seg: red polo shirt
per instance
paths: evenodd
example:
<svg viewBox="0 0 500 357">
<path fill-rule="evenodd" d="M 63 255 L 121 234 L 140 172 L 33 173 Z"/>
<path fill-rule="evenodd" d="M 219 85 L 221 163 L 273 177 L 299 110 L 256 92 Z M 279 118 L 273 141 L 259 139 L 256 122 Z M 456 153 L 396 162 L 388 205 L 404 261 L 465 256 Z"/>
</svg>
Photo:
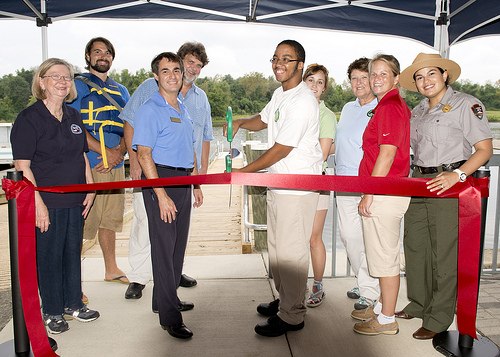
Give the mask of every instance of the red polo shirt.
<svg viewBox="0 0 500 357">
<path fill-rule="evenodd" d="M 380 151 L 380 145 L 389 144 L 397 147 L 396 156 L 387 177 L 391 177 L 398 176 L 405 177 L 409 175 L 410 161 L 410 121 L 411 113 L 407 105 L 400 95 L 398 89 L 394 89 L 387 93 L 378 104 L 374 110 L 374 115 L 369 122 L 363 134 L 363 142 L 362 146 L 364 153 L 359 169 L 359 176 L 371 176 L 376 161 Z"/>
</svg>

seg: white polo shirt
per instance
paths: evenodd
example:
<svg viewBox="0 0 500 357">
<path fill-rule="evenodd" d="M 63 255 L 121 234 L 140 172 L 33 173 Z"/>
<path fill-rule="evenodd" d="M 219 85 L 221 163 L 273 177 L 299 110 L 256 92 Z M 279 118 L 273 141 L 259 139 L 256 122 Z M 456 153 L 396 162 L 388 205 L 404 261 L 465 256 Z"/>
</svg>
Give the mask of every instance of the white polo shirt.
<svg viewBox="0 0 500 357">
<path fill-rule="evenodd" d="M 372 115 L 371 111 L 378 105 L 378 101 L 375 97 L 371 102 L 361 106 L 358 99 L 345 105 L 342 110 L 336 133 L 335 142 L 335 163 L 336 161 L 335 175 L 358 176 L 359 165 L 363 156 L 362 139 L 364 131 Z"/>
<path fill-rule="evenodd" d="M 313 93 L 303 81 L 297 86 L 284 92 L 282 86 L 275 90 L 271 100 L 261 112 L 261 120 L 268 125 L 268 142 L 270 148 L 276 143 L 293 147 L 292 151 L 284 158 L 268 168 L 269 173 L 292 174 L 321 174 L 322 163 L 323 159 L 319 141 L 319 105 Z M 285 190 L 277 190 L 275 192 L 293 194 L 305 194 L 311 191 Z"/>
</svg>

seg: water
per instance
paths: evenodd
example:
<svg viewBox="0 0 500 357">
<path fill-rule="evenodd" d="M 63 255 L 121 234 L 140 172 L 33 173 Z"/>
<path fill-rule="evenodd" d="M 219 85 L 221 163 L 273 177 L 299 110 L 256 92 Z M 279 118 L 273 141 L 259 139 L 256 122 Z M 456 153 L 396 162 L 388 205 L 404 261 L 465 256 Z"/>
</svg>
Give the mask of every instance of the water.
<svg viewBox="0 0 500 357">
<path fill-rule="evenodd" d="M 229 143 L 227 140 L 227 138 L 222 135 L 222 127 L 213 127 L 213 133 L 214 139 L 210 145 L 210 162 L 214 159 L 217 153 L 222 151 L 229 152 Z M 240 151 L 242 151 L 242 144 L 246 139 L 246 134 L 247 130 L 241 129 L 234 136 L 232 144 L 232 148 L 236 148 Z M 267 143 L 268 140 L 267 135 L 267 129 L 265 129 L 254 133 L 254 140 L 259 140 L 263 143 Z"/>
<path fill-rule="evenodd" d="M 496 203 L 499 173 L 499 167 L 491 167 L 490 196 L 488 203 L 485 242 L 485 248 L 489 249 L 493 248 L 494 230 Z M 323 240 L 328 251 L 332 252 L 333 206 L 333 195 L 330 196 L 330 208 L 327 215 L 325 226 L 323 232 Z M 226 139 L 222 134 L 222 127 L 213 127 L 214 139 L 211 143 L 211 149 L 210 153 L 211 157 L 215 157 L 217 147 L 222 151 L 229 151 L 229 144 Z M 237 132 L 233 140 L 232 147 L 242 151 L 242 144 L 246 139 L 246 130 L 242 129 Z M 494 139 L 500 140 L 500 123 L 490 123 L 490 127 Z M 259 140 L 265 144 L 267 141 L 267 129 L 254 133 L 254 140 Z M 337 250 L 344 250 L 344 247 L 338 235 L 338 229 L 335 236 L 336 246 Z"/>
<path fill-rule="evenodd" d="M 214 127 L 213 130 L 214 139 L 211 143 L 210 153 L 212 159 L 215 155 L 218 147 L 224 151 L 229 151 L 229 144 L 226 139 L 222 134 L 222 127 Z M 241 151 L 242 147 L 241 143 L 246 140 L 246 130 L 242 129 L 237 132 L 233 140 L 232 148 L 234 147 Z M 489 123 L 492 134 L 494 139 L 500 140 L 500 123 Z M 254 133 L 254 139 L 259 140 L 264 143 L 268 142 L 267 141 L 267 129 L 262 130 Z"/>
<path fill-rule="evenodd" d="M 492 133 L 493 139 L 499 139 L 500 141 L 500 123 L 489 123 L 490 129 Z"/>
</svg>

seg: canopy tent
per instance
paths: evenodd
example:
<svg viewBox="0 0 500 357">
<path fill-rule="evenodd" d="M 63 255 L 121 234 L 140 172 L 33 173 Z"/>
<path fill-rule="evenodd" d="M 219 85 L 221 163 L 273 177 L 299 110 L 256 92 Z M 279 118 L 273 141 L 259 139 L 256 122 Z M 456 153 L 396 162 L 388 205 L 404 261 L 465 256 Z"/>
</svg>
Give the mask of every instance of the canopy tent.
<svg viewBox="0 0 500 357">
<path fill-rule="evenodd" d="M 385 34 L 411 38 L 433 47 L 440 52 L 443 57 L 448 57 L 450 46 L 461 41 L 484 35 L 500 34 L 500 1 L 496 0 L 310 0 L 177 0 L 172 1 L 156 0 L 93 0 L 79 1 L 57 0 L 41 0 L 36 5 L 27 0 L 2 0 L 0 7 L 0 19 L 14 18 L 35 21 L 42 31 L 42 43 L 43 59 L 47 58 L 47 37 L 46 28 L 53 22 L 69 19 L 85 18 L 146 19 L 173 19 L 248 22 L 370 33 Z"/>
</svg>

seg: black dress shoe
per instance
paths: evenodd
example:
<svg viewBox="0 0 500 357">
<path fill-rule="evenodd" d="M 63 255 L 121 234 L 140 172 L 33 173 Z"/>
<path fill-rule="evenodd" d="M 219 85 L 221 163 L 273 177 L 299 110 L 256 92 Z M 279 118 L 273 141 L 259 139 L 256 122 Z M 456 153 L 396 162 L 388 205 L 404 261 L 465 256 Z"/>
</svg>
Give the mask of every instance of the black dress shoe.
<svg viewBox="0 0 500 357">
<path fill-rule="evenodd" d="M 194 307 L 194 303 L 186 301 L 182 301 L 178 304 L 178 308 L 180 312 L 185 311 L 192 310 Z M 155 309 L 152 309 L 153 313 L 158 313 L 159 311 Z"/>
<path fill-rule="evenodd" d="M 188 276 L 184 274 L 181 275 L 180 284 L 178 284 L 182 287 L 192 287 L 197 285 L 197 281 L 195 279 Z"/>
<path fill-rule="evenodd" d="M 194 303 L 187 301 L 181 301 L 178 305 L 179 311 L 185 311 L 192 310 L 194 307 Z"/>
<path fill-rule="evenodd" d="M 145 285 L 138 283 L 130 283 L 126 291 L 125 296 L 126 299 L 140 299 L 142 296 L 142 291 L 145 287 Z"/>
<path fill-rule="evenodd" d="M 169 326 L 165 326 L 161 325 L 162 329 L 167 331 L 170 335 L 176 338 L 183 339 L 187 339 L 192 337 L 193 336 L 193 332 L 189 329 L 186 327 L 184 323 L 180 323 L 180 324 Z"/>
<path fill-rule="evenodd" d="M 268 337 L 275 337 L 280 336 L 289 331 L 296 331 L 302 329 L 304 326 L 304 321 L 296 325 L 289 324 L 287 323 L 277 316 L 272 316 L 265 322 L 260 323 L 255 326 L 255 332 L 260 335 Z"/>
<path fill-rule="evenodd" d="M 265 316 L 273 316 L 277 314 L 279 310 L 279 299 L 277 299 L 269 303 L 262 303 L 258 305 L 257 310 L 258 313 Z"/>
</svg>

